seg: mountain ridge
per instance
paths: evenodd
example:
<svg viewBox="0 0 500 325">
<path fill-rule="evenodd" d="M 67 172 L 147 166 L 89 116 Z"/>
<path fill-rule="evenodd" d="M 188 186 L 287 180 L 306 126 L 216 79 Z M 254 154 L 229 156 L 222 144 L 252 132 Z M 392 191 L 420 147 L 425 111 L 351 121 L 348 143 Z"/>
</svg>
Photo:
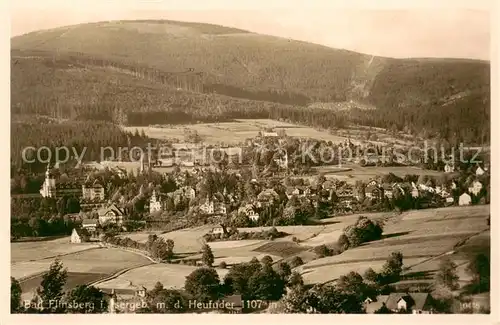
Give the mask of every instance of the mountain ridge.
<svg viewBox="0 0 500 325">
<path fill-rule="evenodd" d="M 393 123 L 400 129 L 407 126 L 416 129 L 413 120 L 433 125 L 434 121 L 426 121 L 427 116 L 449 115 L 455 126 L 444 133 L 452 134 L 471 121 L 477 121 L 475 111 L 489 117 L 489 99 L 490 65 L 488 61 L 454 58 L 423 58 L 401 59 L 374 56 L 305 42 L 258 34 L 216 25 L 170 21 L 132 21 L 128 20 L 83 24 L 25 34 L 11 39 L 13 57 L 20 55 L 26 57 L 38 51 L 43 52 L 47 62 L 28 65 L 21 69 L 22 64 L 12 64 L 13 77 L 23 82 L 13 81 L 20 90 L 13 90 L 13 102 L 23 104 L 31 95 L 33 79 L 46 81 L 51 78 L 75 78 L 74 70 L 49 62 L 63 61 L 74 52 L 77 57 L 113 67 L 126 66 L 136 74 L 148 77 L 161 85 L 182 91 L 220 95 L 253 100 L 261 100 L 305 107 L 312 103 L 357 101 L 376 107 L 379 115 L 396 115 L 387 124 Z M 64 104 L 64 92 L 72 93 L 72 89 L 65 88 L 65 82 L 59 82 L 58 88 L 47 88 L 42 91 Z M 82 77 L 86 73 L 83 69 L 78 75 L 82 83 L 95 83 Z M 105 95 L 107 86 L 99 85 L 103 92 L 102 96 L 113 96 L 112 92 Z M 475 128 L 490 127 L 485 121 Z M 381 116 L 373 116 L 379 125 L 382 121 Z M 465 103 L 472 103 L 474 107 L 464 108 Z M 133 80 L 127 90 L 133 92 Z M 420 116 L 416 111 L 425 112 L 426 116 Z M 153 96 L 163 96 L 157 90 Z M 441 110 L 430 115 L 431 110 Z"/>
</svg>

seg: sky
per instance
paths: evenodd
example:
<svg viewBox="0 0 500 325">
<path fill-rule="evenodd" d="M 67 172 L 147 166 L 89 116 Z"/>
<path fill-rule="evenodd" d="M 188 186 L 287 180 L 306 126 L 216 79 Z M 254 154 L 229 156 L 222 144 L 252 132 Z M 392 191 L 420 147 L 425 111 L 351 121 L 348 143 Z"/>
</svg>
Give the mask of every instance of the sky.
<svg viewBox="0 0 500 325">
<path fill-rule="evenodd" d="M 396 2 L 387 0 L 368 1 L 358 0 L 343 1 L 339 0 L 320 1 L 242 0 L 234 1 L 224 0 L 74 0 L 19 0 L 11 4 L 11 37 L 33 31 L 89 22 L 124 19 L 164 19 L 210 23 L 239 28 L 254 32 L 300 40 L 369 54 L 400 58 L 409 57 L 451 57 L 490 60 L 490 16 L 495 0 L 409 0 Z"/>
</svg>

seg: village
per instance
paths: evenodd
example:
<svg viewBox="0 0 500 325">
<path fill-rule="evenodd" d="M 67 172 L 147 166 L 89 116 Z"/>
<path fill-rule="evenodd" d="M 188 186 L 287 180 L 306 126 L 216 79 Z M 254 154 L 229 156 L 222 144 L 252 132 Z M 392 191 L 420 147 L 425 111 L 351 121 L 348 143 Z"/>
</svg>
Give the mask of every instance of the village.
<svg viewBox="0 0 500 325">
<path fill-rule="evenodd" d="M 391 173 L 391 168 L 387 168 L 387 174 L 367 181 L 357 181 L 353 184 L 338 179 L 334 173 L 328 174 L 313 171 L 311 175 L 294 175 L 288 162 L 290 158 L 276 146 L 271 154 L 264 153 L 272 157 L 269 163 L 260 166 L 254 161 L 251 166 L 231 162 L 241 159 L 242 149 L 221 151 L 226 154 L 225 162 L 207 163 L 201 164 L 198 157 L 189 148 L 201 151 L 202 145 L 177 144 L 171 152 L 172 159 L 167 162 L 163 159 L 142 156 L 139 162 L 127 163 L 134 168 L 128 170 L 122 166 L 128 164 L 123 162 L 115 164 L 111 161 L 85 163 L 81 168 L 83 172 L 73 179 L 48 166 L 40 193 L 41 197 L 56 200 L 73 197 L 79 200 L 80 211 L 68 215 L 81 226 L 73 230 L 72 241 L 79 242 L 85 239 L 77 234 L 83 229 L 97 239 L 97 230 L 114 224 L 122 231 L 126 231 L 127 211 L 139 209 L 141 217 L 133 216 L 142 222 L 142 229 L 147 227 L 148 222 L 153 224 L 181 211 L 205 222 L 220 223 L 210 233 L 221 236 L 227 235 L 226 225 L 232 224 L 239 227 L 307 224 L 307 218 L 314 218 L 366 212 L 431 208 L 489 203 L 489 165 L 474 164 L 466 171 L 457 172 L 453 166 L 446 162 L 439 177 L 409 174 L 399 177 Z M 268 208 L 288 203 L 293 197 L 311 206 L 313 213 L 304 220 L 262 219 L 260 215 Z M 126 185 L 131 170 L 137 177 L 152 178 L 152 172 L 156 182 L 144 182 L 132 195 L 121 195 L 124 187 L 118 187 L 111 194 L 105 190 L 111 187 L 105 179 L 119 179 Z M 255 139 L 246 140 L 249 148 L 259 148 L 256 144 L 258 140 L 284 142 L 286 135 L 279 136 L 277 132 L 262 131 Z M 208 184 L 208 180 L 221 175 L 228 180 L 226 184 L 215 182 Z M 166 192 L 161 185 L 166 182 L 172 182 Z M 251 189 L 251 194 L 242 195 L 243 189 Z M 166 165 L 172 167 L 169 172 L 162 172 Z M 142 206 L 138 209 L 130 208 L 137 203 Z M 318 211 L 329 211 L 320 217 Z M 372 168 L 363 161 L 363 168 Z M 372 155 L 363 160 L 374 159 Z M 346 141 L 343 145 L 352 145 Z"/>
<path fill-rule="evenodd" d="M 334 274 L 308 275 L 308 268 L 316 269 L 315 262 L 344 254 L 349 244 L 341 244 L 340 231 L 345 233 L 357 218 L 356 225 L 365 216 L 383 223 L 398 222 L 398 216 L 417 211 L 448 214 L 447 209 L 467 209 L 474 206 L 489 208 L 489 164 L 436 162 L 441 170 L 430 170 L 397 161 L 390 154 L 389 158 L 374 154 L 360 156 L 359 145 L 347 140 L 337 143 L 288 136 L 284 133 L 267 129 L 248 139 L 240 147 L 212 146 L 207 150 L 202 143 L 177 143 L 168 145 L 168 154 L 142 154 L 137 162 L 105 160 L 100 162 L 85 162 L 75 168 L 48 164 L 39 193 L 44 206 L 53 206 L 66 225 L 63 231 L 71 235 L 55 241 L 81 252 L 75 254 L 89 254 L 97 248 L 106 249 L 99 258 L 108 258 L 108 251 L 118 250 L 126 254 L 123 266 L 114 265 L 103 279 L 91 271 L 92 283 L 107 296 L 108 313 L 135 312 L 145 306 L 158 289 L 151 281 L 164 282 L 176 290 L 183 290 L 187 274 L 206 267 L 205 254 L 211 255 L 221 278 L 250 263 L 260 263 L 256 258 L 274 260 L 273 265 L 279 268 L 288 263 L 302 276 L 308 285 L 339 280 Z M 385 308 L 392 312 L 437 313 L 431 294 L 414 287 L 403 289 L 396 289 L 367 295 L 363 302 L 363 310 L 373 313 Z M 252 305 L 247 293 L 227 292 L 217 302 L 229 308 L 189 309 L 193 312 L 260 312 L 277 308 L 276 298 L 259 300 L 259 309 Z M 12 241 L 22 240 L 25 235 L 35 235 L 43 230 L 48 234 L 59 224 L 52 219 L 37 229 L 29 227 L 37 223 L 19 224 L 12 226 Z M 358 155 L 352 159 L 329 157 L 325 163 L 315 158 L 324 155 L 319 151 L 327 146 L 350 149 Z M 304 144 L 315 143 L 311 154 L 304 159 L 298 159 Z M 30 275 L 21 278 L 25 287 L 41 275 L 29 270 Z M 475 222 L 469 236 L 489 226 L 489 216 L 486 224 Z M 375 169 L 378 176 L 367 178 L 364 174 Z M 177 275 L 173 277 L 162 275 L 168 268 Z M 25 296 L 36 297 L 27 286 Z M 417 259 L 405 256 L 405 265 Z M 459 310 L 464 303 L 456 301 L 454 309 Z M 486 307 L 481 300 L 474 310 Z M 315 237 L 326 238 L 315 245 Z M 31 193 L 23 199 L 36 200 Z M 164 264 L 167 269 L 154 270 Z M 296 259 L 306 264 L 294 264 Z M 160 305 L 156 311 L 168 308 Z M 387 246 L 385 254 L 393 250 Z M 447 240 L 443 249 L 452 242 Z"/>
</svg>

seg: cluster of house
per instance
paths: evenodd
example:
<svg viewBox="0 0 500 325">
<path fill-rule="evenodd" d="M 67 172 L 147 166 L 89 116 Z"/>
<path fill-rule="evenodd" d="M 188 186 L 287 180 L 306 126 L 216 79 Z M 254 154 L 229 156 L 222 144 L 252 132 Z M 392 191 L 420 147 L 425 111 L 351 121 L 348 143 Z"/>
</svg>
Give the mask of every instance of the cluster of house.
<svg viewBox="0 0 500 325">
<path fill-rule="evenodd" d="M 96 231 L 98 226 L 105 226 L 110 224 L 114 224 L 120 227 L 123 225 L 125 214 L 124 210 L 119 207 L 115 203 L 97 210 L 98 218 L 96 219 L 82 219 L 82 229 L 84 229 L 86 233 L 90 234 L 92 236 L 96 236 Z M 83 242 L 87 240 L 83 234 L 83 232 L 73 229 L 70 239 L 70 243 L 79 243 Z"/>
<path fill-rule="evenodd" d="M 171 309 L 176 307 L 170 306 L 165 302 L 155 301 L 156 306 L 150 306 L 147 297 L 147 288 L 141 285 L 136 285 L 129 281 L 129 283 L 119 289 L 112 289 L 102 288 L 108 303 L 108 313 L 112 314 L 119 313 L 133 313 L 142 308 L 153 308 L 160 311 L 163 309 Z M 237 294 L 233 294 L 224 297 L 217 301 L 210 303 L 201 303 L 201 301 L 191 300 L 187 307 L 192 311 L 196 313 L 223 313 L 238 314 L 242 313 L 244 305 L 243 304 L 242 296 Z"/>
<path fill-rule="evenodd" d="M 368 298 L 364 301 L 366 312 L 370 314 L 374 313 L 384 306 L 391 311 L 395 313 L 402 312 L 410 312 L 414 314 L 432 314 L 434 310 L 432 296 L 428 293 L 424 293 L 392 293 L 388 295 L 379 295 L 374 298 Z"/>
</svg>

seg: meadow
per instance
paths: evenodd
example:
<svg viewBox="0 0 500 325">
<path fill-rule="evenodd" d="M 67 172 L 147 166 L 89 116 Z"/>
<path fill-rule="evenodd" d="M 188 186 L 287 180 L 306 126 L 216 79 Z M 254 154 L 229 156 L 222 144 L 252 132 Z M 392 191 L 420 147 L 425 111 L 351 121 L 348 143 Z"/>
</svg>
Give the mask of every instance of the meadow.
<svg viewBox="0 0 500 325">
<path fill-rule="evenodd" d="M 333 135 L 326 131 L 321 131 L 310 127 L 283 122 L 269 119 L 237 119 L 231 122 L 209 123 L 188 124 L 180 125 L 162 125 L 146 127 L 124 127 L 124 130 L 134 133 L 136 129 L 140 132 L 144 131 L 147 136 L 154 139 L 167 140 L 178 139 L 182 142 L 185 138 L 186 131 L 196 131 L 199 135 L 204 143 L 209 144 L 218 144 L 222 143 L 230 145 L 242 144 L 246 139 L 256 137 L 260 131 L 269 128 L 276 130 L 284 130 L 287 135 L 297 137 L 304 137 L 327 141 L 340 142 L 347 140 L 346 138 Z"/>
<path fill-rule="evenodd" d="M 77 252 L 92 249 L 98 247 L 98 245 L 93 243 L 71 244 L 68 236 L 67 237 L 46 241 L 17 242 L 11 243 L 11 263 L 26 261 L 38 260 Z"/>
<path fill-rule="evenodd" d="M 172 288 L 181 289 L 184 287 L 185 279 L 190 273 L 197 269 L 197 267 L 193 266 L 174 264 L 153 264 L 133 269 L 120 275 L 117 277 L 98 284 L 96 286 L 103 289 L 115 289 L 122 290 L 142 286 L 149 290 L 153 289 L 156 283 L 157 282 L 161 282 L 165 288 Z M 221 280 L 222 280 L 229 270 L 226 269 L 215 268 Z"/>
<path fill-rule="evenodd" d="M 424 274 L 430 276 L 437 270 L 441 257 L 450 256 L 459 267 L 458 272 L 462 281 L 469 279 L 463 269 L 467 261 L 466 252 L 477 251 L 485 247 L 489 247 L 489 229 L 486 220 L 489 215 L 489 205 L 458 207 L 412 211 L 406 212 L 386 220 L 382 239 L 377 241 L 369 242 L 348 250 L 338 255 L 312 260 L 297 269 L 304 275 L 305 281 L 310 283 L 334 280 L 337 275 L 341 275 L 354 270 L 362 274 L 368 267 L 376 268 L 382 266 L 391 252 L 398 251 L 403 254 L 403 261 L 409 278 L 420 277 Z"/>
<path fill-rule="evenodd" d="M 354 184 L 358 181 L 367 182 L 372 179 L 377 178 L 392 173 L 397 176 L 402 178 L 406 175 L 425 175 L 433 177 L 438 177 L 444 174 L 444 171 L 427 170 L 412 166 L 395 166 L 391 167 L 371 166 L 363 167 L 352 162 L 346 162 L 336 166 L 322 166 L 314 168 L 317 172 L 322 172 L 327 179 L 334 178 L 349 184 Z"/>
</svg>

